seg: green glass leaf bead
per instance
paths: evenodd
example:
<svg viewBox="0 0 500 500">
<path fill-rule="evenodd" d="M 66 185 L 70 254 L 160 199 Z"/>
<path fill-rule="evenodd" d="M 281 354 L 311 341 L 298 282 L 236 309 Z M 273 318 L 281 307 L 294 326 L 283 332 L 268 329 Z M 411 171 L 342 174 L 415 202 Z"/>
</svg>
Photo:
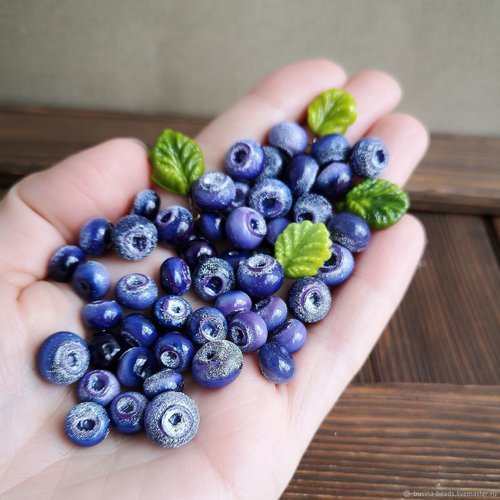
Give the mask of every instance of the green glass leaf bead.
<svg viewBox="0 0 500 500">
<path fill-rule="evenodd" d="M 183 195 L 187 195 L 195 181 L 204 174 L 204 162 L 201 149 L 196 142 L 182 133 L 167 129 L 165 129 L 159 137 L 151 151 L 150 156 L 153 166 L 152 181 L 165 190 Z"/>
<path fill-rule="evenodd" d="M 351 212 L 365 219 L 369 226 L 376 229 L 384 229 L 396 223 L 406 213 L 410 206 L 410 202 L 408 194 L 396 185 L 388 181 L 380 179 L 368 179 L 359 183 L 348 192 L 344 201 L 336 205 L 338 210 Z"/>
<path fill-rule="evenodd" d="M 344 134 L 348 127 L 356 120 L 357 114 L 357 109 L 355 100 L 351 94 L 344 90 L 334 88 L 323 92 L 311 102 L 308 108 L 308 124 L 311 130 L 319 137 L 330 134 Z"/>
<path fill-rule="evenodd" d="M 285 276 L 289 278 L 299 278 L 309 276 L 314 276 L 318 270 L 331 256 L 330 248 L 332 244 L 328 230 L 323 223 L 313 223 L 307 220 L 300 223 L 291 223 L 286 228 L 278 237 L 275 244 L 275 257 L 280 263 L 284 270 Z"/>
</svg>

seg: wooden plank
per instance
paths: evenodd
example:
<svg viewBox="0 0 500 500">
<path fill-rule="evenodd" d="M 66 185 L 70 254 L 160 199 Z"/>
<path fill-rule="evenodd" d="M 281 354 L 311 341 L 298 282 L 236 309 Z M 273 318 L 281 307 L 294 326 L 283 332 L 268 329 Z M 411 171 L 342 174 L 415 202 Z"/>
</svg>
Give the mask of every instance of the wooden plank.
<svg viewBox="0 0 500 500">
<path fill-rule="evenodd" d="M 283 496 L 282 500 L 326 498 L 405 498 L 405 490 L 408 498 L 432 498 L 427 492 L 453 492 L 457 493 L 492 492 L 500 496 L 500 387 L 460 386 L 440 384 L 378 384 L 374 385 L 350 385 L 326 419 L 309 447 Z"/>
</svg>

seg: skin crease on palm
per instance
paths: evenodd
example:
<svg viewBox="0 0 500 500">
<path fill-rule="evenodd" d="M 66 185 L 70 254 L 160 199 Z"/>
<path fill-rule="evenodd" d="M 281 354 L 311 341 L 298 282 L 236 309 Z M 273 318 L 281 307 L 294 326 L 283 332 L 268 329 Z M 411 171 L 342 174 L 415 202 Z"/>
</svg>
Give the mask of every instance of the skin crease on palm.
<svg viewBox="0 0 500 500">
<path fill-rule="evenodd" d="M 201 417 L 200 430 L 192 442 L 178 449 L 168 450 L 155 446 L 142 435 L 124 436 L 114 432 L 100 445 L 86 449 L 72 445 L 63 434 L 63 418 L 76 401 L 74 387 L 51 386 L 36 373 L 35 356 L 40 343 L 52 332 L 66 330 L 85 335 L 78 315 L 82 304 L 68 285 L 44 281 L 49 256 L 60 245 L 76 241 L 79 228 L 90 217 L 103 216 L 114 221 L 127 212 L 135 193 L 149 186 L 150 169 L 145 148 L 133 139 L 113 139 L 77 154 L 46 171 L 29 176 L 13 187 L 0 204 L 0 233 L 3 237 L 0 253 L 0 325 L 1 331 L 0 396 L 0 491 L 6 498 L 67 499 L 112 498 L 275 499 L 285 488 L 317 428 L 354 375 L 359 370 L 403 296 L 426 246 L 423 227 L 411 214 L 390 228 L 374 233 L 369 248 L 356 258 L 356 271 L 345 284 L 333 290 L 333 305 L 326 319 L 308 329 L 309 337 L 305 347 L 295 355 L 297 369 L 295 378 L 287 385 L 277 386 L 262 378 L 254 355 L 246 355 L 243 371 L 234 383 L 219 391 L 204 390 L 188 382 L 186 391 L 199 405 Z M 251 138 L 264 141 L 267 129 L 283 119 L 304 121 L 307 104 L 323 90 L 342 86 L 352 93 L 358 103 L 358 118 L 345 134 L 352 143 L 364 135 L 376 135 L 386 142 L 392 158 L 383 177 L 403 186 L 427 149 L 428 135 L 424 127 L 414 117 L 392 113 L 401 98 L 401 90 L 392 77 L 377 71 L 366 71 L 348 78 L 339 66 L 323 59 L 298 62 L 270 75 L 247 95 L 212 122 L 196 138 L 204 153 L 207 171 L 222 168 L 222 159 L 227 148 L 238 139 Z M 114 280 L 132 271 L 145 272 L 157 279 L 159 264 L 173 252 L 160 247 L 144 261 L 131 264 L 110 256 L 101 260 L 109 266 Z M 187 200 L 163 192 L 162 207 Z"/>
</svg>

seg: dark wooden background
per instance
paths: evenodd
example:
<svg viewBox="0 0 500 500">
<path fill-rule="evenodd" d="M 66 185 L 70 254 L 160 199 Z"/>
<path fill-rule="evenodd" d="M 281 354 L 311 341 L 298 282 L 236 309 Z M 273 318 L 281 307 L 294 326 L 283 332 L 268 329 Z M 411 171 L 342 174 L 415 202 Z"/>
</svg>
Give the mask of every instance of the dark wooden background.
<svg viewBox="0 0 500 500">
<path fill-rule="evenodd" d="M 412 202 L 412 210 L 424 223 L 429 241 L 425 255 L 405 299 L 366 363 L 324 422 L 303 458 L 282 498 L 401 498 L 418 496 L 430 499 L 428 492 L 500 493 L 500 271 L 500 139 L 438 134 L 432 136 L 430 151 L 408 184 Z M 116 136 L 135 136 L 150 145 L 164 127 L 174 128 L 192 136 L 207 122 L 203 119 L 51 109 L 0 108 L 0 192 L 28 173 L 51 165 L 69 154 L 102 140 Z"/>
</svg>

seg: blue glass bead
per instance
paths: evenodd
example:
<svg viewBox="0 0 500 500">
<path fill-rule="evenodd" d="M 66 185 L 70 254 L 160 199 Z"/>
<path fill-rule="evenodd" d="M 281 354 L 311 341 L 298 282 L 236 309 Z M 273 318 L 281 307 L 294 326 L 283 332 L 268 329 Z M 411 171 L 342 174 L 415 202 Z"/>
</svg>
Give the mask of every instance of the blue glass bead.
<svg viewBox="0 0 500 500">
<path fill-rule="evenodd" d="M 182 250 L 182 254 L 185 260 L 191 269 L 195 268 L 202 262 L 208 258 L 217 256 L 217 252 L 214 246 L 209 242 L 201 238 L 196 237 L 188 241 Z"/>
<path fill-rule="evenodd" d="M 284 274 L 282 266 L 276 259 L 269 255 L 261 254 L 256 254 L 240 264 L 237 273 L 237 281 L 240 288 L 252 297 L 256 297 L 260 298 L 272 295 L 280 289 L 284 279 Z"/>
<path fill-rule="evenodd" d="M 46 380 L 54 384 L 61 384 L 65 385 L 74 383 L 82 377 L 89 367 L 90 353 L 84 340 L 73 332 L 61 331 L 50 335 L 42 344 L 39 350 L 37 360 L 37 364 L 40 375 Z"/>
<path fill-rule="evenodd" d="M 246 205 L 248 195 L 250 188 L 248 184 L 241 182 L 235 182 L 235 196 L 233 200 L 229 206 L 227 210 L 231 211 L 233 209 L 241 207 Z"/>
<path fill-rule="evenodd" d="M 389 152 L 384 142 L 377 138 L 373 137 L 365 137 L 356 143 L 351 150 L 349 161 L 353 172 L 360 177 L 373 179 L 378 176 L 387 168 L 389 161 Z"/>
<path fill-rule="evenodd" d="M 254 305 L 252 309 L 255 312 L 263 319 L 267 326 L 268 332 L 272 332 L 284 324 L 287 318 L 288 310 L 287 306 L 284 300 L 276 296 L 272 296 L 261 300 Z"/>
<path fill-rule="evenodd" d="M 178 332 L 172 332 L 160 337 L 153 348 L 153 352 L 159 366 L 171 369 L 182 373 L 189 368 L 195 352 L 195 348 L 191 341 Z"/>
<path fill-rule="evenodd" d="M 144 347 L 131 347 L 122 354 L 117 364 L 116 375 L 121 384 L 127 387 L 134 388 L 141 387 L 144 380 L 154 373 L 156 366 L 155 359 L 150 350 Z"/>
<path fill-rule="evenodd" d="M 285 216 L 289 211 L 292 205 L 292 195 L 288 185 L 277 179 L 268 179 L 254 185 L 250 191 L 248 197 L 248 203 L 250 207 L 262 214 L 264 218 L 271 219 Z"/>
<path fill-rule="evenodd" d="M 202 214 L 197 222 L 198 229 L 201 235 L 209 241 L 214 242 L 218 242 L 223 240 L 225 236 L 225 220 L 224 216 L 218 213 L 211 212 L 207 212 Z M 237 191 L 238 194 L 241 191 Z"/>
<path fill-rule="evenodd" d="M 333 215 L 328 224 L 328 227 L 332 241 L 340 244 L 352 252 L 361 252 L 368 246 L 371 235 L 369 226 L 364 219 L 354 214 L 347 212 L 341 212 Z"/>
<path fill-rule="evenodd" d="M 172 257 L 165 260 L 160 267 L 160 283 L 164 291 L 168 294 L 181 295 L 187 292 L 191 285 L 191 275 L 189 267 L 186 261 L 177 257 Z"/>
<path fill-rule="evenodd" d="M 115 294 L 116 298 L 121 305 L 130 309 L 137 310 L 143 310 L 148 308 L 154 303 L 158 296 L 158 289 L 156 284 L 152 278 L 140 273 L 133 273 L 124 276 L 115 284 Z"/>
<path fill-rule="evenodd" d="M 114 300 L 98 300 L 85 304 L 82 309 L 82 319 L 86 326 L 98 330 L 102 330 L 111 328 L 117 325 L 121 320 L 123 312 L 121 306 Z"/>
<path fill-rule="evenodd" d="M 160 198 L 158 194 L 154 191 L 150 189 L 146 189 L 138 192 L 135 197 L 132 206 L 131 210 L 131 214 L 139 215 L 145 217 L 150 220 L 154 221 L 158 213 L 160 205 Z"/>
<path fill-rule="evenodd" d="M 143 391 L 146 396 L 151 399 L 160 394 L 167 391 L 175 391 L 179 392 L 183 390 L 184 386 L 184 380 L 182 374 L 168 368 L 165 368 L 154 374 L 144 380 Z"/>
<path fill-rule="evenodd" d="M 288 383 L 294 375 L 295 371 L 295 362 L 291 354 L 283 347 L 271 341 L 270 343 L 264 344 L 259 351 L 258 358 L 260 369 L 263 376 L 267 379 L 276 384 Z"/>
<path fill-rule="evenodd" d="M 318 272 L 315 277 L 323 282 L 328 286 L 336 286 L 347 280 L 353 272 L 355 263 L 352 253 L 346 248 L 334 242 L 330 248 L 331 254 L 330 259 L 323 264 L 318 270 Z"/>
<path fill-rule="evenodd" d="M 219 340 L 225 340 L 227 333 L 227 322 L 223 314 L 218 309 L 211 307 L 202 307 L 193 312 L 187 324 L 187 332 L 193 343 L 200 345 L 210 341 Z"/>
<path fill-rule="evenodd" d="M 111 423 L 118 432 L 125 434 L 135 434 L 144 428 L 144 413 L 149 400 L 142 394 L 138 392 L 131 391 L 129 392 L 124 392 L 116 396 L 110 404 L 108 411 Z"/>
<path fill-rule="evenodd" d="M 55 280 L 55 281 L 66 282 L 70 281 L 76 268 L 82 263 L 86 261 L 86 257 L 83 251 L 78 246 L 72 245 L 66 245 L 59 247 L 52 255 L 48 267 L 48 274 L 49 278 Z"/>
<path fill-rule="evenodd" d="M 236 249 L 232 249 L 225 252 L 220 257 L 225 260 L 230 264 L 234 271 L 236 271 L 240 263 L 248 258 L 252 255 L 250 251 L 246 250 Z"/>
<path fill-rule="evenodd" d="M 156 324 L 169 331 L 180 329 L 184 327 L 192 311 L 191 307 L 188 301 L 181 297 L 176 295 L 166 295 L 161 297 L 155 302 L 152 313 Z"/>
<path fill-rule="evenodd" d="M 285 155 L 279 150 L 271 146 L 263 146 L 264 156 L 264 165 L 263 169 L 261 173 L 255 180 L 255 182 L 259 182 L 271 178 L 279 178 L 284 169 L 285 163 Z"/>
<path fill-rule="evenodd" d="M 236 247 L 242 249 L 254 249 L 261 243 L 265 236 L 267 231 L 267 225 L 262 215 L 254 209 L 247 207 L 240 207 L 232 211 L 227 218 L 225 226 L 227 238 Z"/>
<path fill-rule="evenodd" d="M 106 370 L 99 369 L 88 371 L 80 380 L 78 386 L 78 397 L 81 402 L 86 401 L 94 402 L 103 406 L 107 406 L 120 392 L 121 387 L 119 382 L 115 375 L 111 372 Z"/>
<path fill-rule="evenodd" d="M 293 353 L 300 349 L 305 343 L 307 339 L 307 330 L 304 324 L 300 321 L 296 319 L 289 319 L 270 335 L 270 341 L 284 347 L 289 353 Z"/>
<path fill-rule="evenodd" d="M 240 349 L 232 342 L 225 340 L 206 342 L 196 353 L 192 362 L 192 374 L 197 383 L 204 387 L 216 389 L 223 387 L 234 381 L 241 372 L 243 364 L 243 355 Z"/>
<path fill-rule="evenodd" d="M 233 268 L 227 261 L 216 257 L 212 257 L 203 261 L 196 269 L 193 276 L 193 282 L 194 288 L 199 297 L 205 300 L 210 301 L 214 300 L 221 294 L 233 289 L 235 284 L 235 280 Z"/>
<path fill-rule="evenodd" d="M 331 294 L 327 286 L 321 281 L 313 277 L 307 277 L 296 280 L 292 285 L 288 294 L 288 305 L 292 313 L 296 318 L 305 323 L 314 323 L 319 321 L 325 317 L 331 306 Z"/>
<path fill-rule="evenodd" d="M 225 156 L 224 163 L 229 174 L 235 181 L 250 181 L 256 178 L 262 171 L 264 164 L 264 152 L 260 144 L 250 138 L 236 143 L 230 147 Z"/>
<path fill-rule="evenodd" d="M 348 191 L 352 184 L 353 178 L 351 167 L 345 163 L 336 162 L 329 164 L 318 174 L 314 186 L 314 190 L 323 195 L 333 202 L 337 200 L 341 195 Z"/>
<path fill-rule="evenodd" d="M 308 140 L 307 131 L 295 122 L 287 121 L 283 121 L 272 127 L 268 136 L 268 141 L 270 145 L 275 147 L 284 152 L 289 156 L 293 156 L 303 152 L 306 148 L 308 144 Z"/>
<path fill-rule="evenodd" d="M 319 166 L 315 160 L 309 155 L 303 154 L 295 157 L 289 163 L 286 174 L 286 182 L 292 194 L 296 197 L 300 196 L 311 191 L 316 179 L 319 170 Z"/>
<path fill-rule="evenodd" d="M 159 241 L 172 245 L 181 246 L 186 242 L 193 233 L 194 229 L 194 222 L 193 217 L 190 211 L 184 207 L 175 205 L 164 209 L 159 212 L 155 220 L 155 224 L 157 228 Z"/>
<path fill-rule="evenodd" d="M 226 318 L 238 312 L 250 311 L 252 307 L 252 302 L 250 297 L 245 292 L 238 290 L 234 290 L 220 295 L 216 298 L 215 306 Z"/>
<path fill-rule="evenodd" d="M 326 198 L 320 195 L 312 193 L 307 193 L 298 198 L 293 207 L 293 217 L 295 222 L 300 223 L 307 220 L 313 223 L 322 223 L 326 224 L 332 215 L 332 207 Z"/>
<path fill-rule="evenodd" d="M 87 254 L 93 256 L 101 256 L 105 254 L 110 247 L 111 243 L 111 237 L 113 229 L 113 226 L 111 222 L 103 218 L 95 218 L 86 222 L 82 227 L 79 234 L 79 247 Z"/>
<path fill-rule="evenodd" d="M 119 328 L 120 335 L 127 345 L 134 347 L 140 346 L 145 347 L 150 347 L 155 343 L 158 337 L 158 333 L 156 328 L 150 320 L 145 315 L 138 313 L 133 313 L 124 317 Z"/>
<path fill-rule="evenodd" d="M 266 239 L 269 244 L 274 245 L 277 238 L 283 231 L 291 222 L 288 218 L 282 217 L 278 217 L 280 218 L 273 219 L 267 223 L 267 228 Z"/>
<path fill-rule="evenodd" d="M 228 338 L 240 348 L 243 353 L 256 351 L 267 341 L 268 333 L 266 324 L 259 314 L 251 311 L 237 313 L 233 315 L 229 323 L 228 332 Z"/>
<path fill-rule="evenodd" d="M 193 399 L 181 392 L 174 392 L 171 391 L 162 393 L 157 396 L 147 405 L 144 415 L 144 425 L 146 433 L 149 439 L 160 446 L 167 448 L 177 448 L 189 442 L 196 434 L 198 430 L 200 417 L 198 408 Z"/>
<path fill-rule="evenodd" d="M 329 163 L 336 162 L 343 162 L 347 160 L 349 153 L 350 146 L 349 143 L 345 137 L 339 134 L 329 134 L 320 138 L 312 144 L 310 153 L 315 159 L 320 166 L 324 166 Z"/>
<path fill-rule="evenodd" d="M 118 255 L 127 260 L 137 261 L 147 257 L 156 247 L 158 239 L 158 233 L 156 227 L 151 221 L 144 217 L 136 215 L 127 215 L 119 220 L 115 226 L 112 235 L 113 248 Z"/>
<path fill-rule="evenodd" d="M 90 360 L 93 367 L 105 369 L 113 369 L 117 363 L 119 358 L 123 352 L 123 347 L 113 333 L 108 331 L 94 333 L 88 346 L 90 353 Z"/>
<path fill-rule="evenodd" d="M 72 283 L 73 289 L 81 298 L 89 300 L 95 300 L 100 298 L 106 294 L 111 284 L 111 279 L 108 271 L 105 266 L 98 262 L 94 261 L 88 261 L 79 265 L 73 274 Z"/>
<path fill-rule="evenodd" d="M 192 190 L 192 196 L 194 204 L 203 211 L 220 211 L 225 209 L 230 205 L 234 198 L 236 193 L 233 180 L 226 174 L 219 172 L 209 172 L 201 176 L 194 184 Z"/>
<path fill-rule="evenodd" d="M 67 437 L 75 444 L 81 446 L 93 446 L 103 441 L 109 433 L 109 427 L 110 421 L 106 411 L 101 405 L 93 402 L 82 402 L 73 407 L 68 413 L 66 417 L 64 427 Z"/>
</svg>

